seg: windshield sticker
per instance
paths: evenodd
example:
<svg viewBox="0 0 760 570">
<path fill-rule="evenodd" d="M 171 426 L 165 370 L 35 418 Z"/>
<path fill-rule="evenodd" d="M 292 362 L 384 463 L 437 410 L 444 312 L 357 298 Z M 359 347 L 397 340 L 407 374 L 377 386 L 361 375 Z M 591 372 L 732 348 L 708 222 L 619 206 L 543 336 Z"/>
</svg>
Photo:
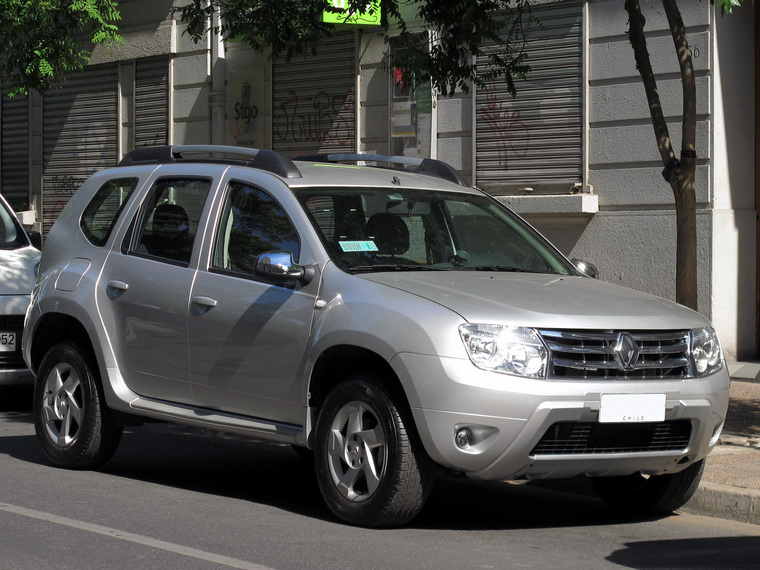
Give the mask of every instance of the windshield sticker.
<svg viewBox="0 0 760 570">
<path fill-rule="evenodd" d="M 351 252 L 374 251 L 378 251 L 378 249 L 374 242 L 375 241 L 340 241 L 339 244 L 343 252 Z"/>
</svg>

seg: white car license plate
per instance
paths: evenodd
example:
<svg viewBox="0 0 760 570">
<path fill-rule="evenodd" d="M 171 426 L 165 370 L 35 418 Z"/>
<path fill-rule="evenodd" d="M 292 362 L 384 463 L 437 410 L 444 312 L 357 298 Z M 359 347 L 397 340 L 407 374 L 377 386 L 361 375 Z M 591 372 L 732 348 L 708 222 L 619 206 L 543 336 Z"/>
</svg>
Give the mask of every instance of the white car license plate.
<svg viewBox="0 0 760 570">
<path fill-rule="evenodd" d="M 599 418 L 600 423 L 628 423 L 659 422 L 665 420 L 665 412 L 666 394 L 637 394 L 633 395 L 603 394 L 601 398 L 601 404 Z"/>
<path fill-rule="evenodd" d="M 0 352 L 12 352 L 16 350 L 16 332 L 0 332 Z"/>
</svg>

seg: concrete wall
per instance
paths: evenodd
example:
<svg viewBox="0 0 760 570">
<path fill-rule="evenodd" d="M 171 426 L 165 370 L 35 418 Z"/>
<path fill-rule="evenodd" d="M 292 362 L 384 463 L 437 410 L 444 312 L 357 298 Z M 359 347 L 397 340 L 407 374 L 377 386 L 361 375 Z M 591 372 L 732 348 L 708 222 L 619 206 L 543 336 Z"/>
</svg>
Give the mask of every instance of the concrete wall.
<svg viewBox="0 0 760 570">
<path fill-rule="evenodd" d="M 662 169 L 644 93 L 627 36 L 627 16 L 622 3 L 616 0 L 593 0 L 589 3 L 588 124 L 589 181 L 599 198 L 600 212 L 594 215 L 569 254 L 595 262 L 601 273 L 602 279 L 672 299 L 675 295 L 675 218 L 673 193 L 661 176 Z M 754 355 L 754 247 L 754 130 L 752 57 L 721 53 L 721 38 L 731 38 L 731 45 L 752 46 L 752 17 L 716 18 L 709 2 L 681 2 L 680 6 L 692 50 L 697 86 L 697 156 L 696 189 L 698 205 L 698 282 L 699 310 L 714 321 L 729 359 Z M 667 24 L 660 3 L 642 3 L 650 55 L 657 78 L 664 112 L 676 154 L 680 151 L 682 100 L 679 68 Z M 723 85 L 730 85 L 728 101 L 724 100 Z"/>
<path fill-rule="evenodd" d="M 367 32 L 360 34 L 359 42 L 359 95 L 358 106 L 359 128 L 358 132 L 359 140 L 359 148 L 361 152 L 375 152 L 386 155 L 389 151 L 389 108 L 390 78 L 387 69 L 387 47 L 382 38 L 377 33 Z"/>
<path fill-rule="evenodd" d="M 214 127 L 220 122 L 218 106 L 222 104 L 221 121 L 224 117 L 223 100 L 221 104 L 213 98 L 212 60 L 217 61 L 214 42 L 219 40 L 215 37 L 206 37 L 196 44 L 184 33 L 186 26 L 172 18 L 172 8 L 183 3 L 179 0 L 120 0 L 119 7 L 122 19 L 119 23 L 119 31 L 125 42 L 112 46 L 95 46 L 90 64 L 119 62 L 122 99 L 122 154 L 131 148 L 130 142 L 132 85 L 134 81 L 134 59 L 160 55 L 173 55 L 170 67 L 170 114 L 172 121 L 169 131 L 170 144 L 211 144 Z M 224 77 L 222 68 L 221 81 L 223 85 Z"/>
<path fill-rule="evenodd" d="M 675 295 L 675 217 L 673 192 L 661 176 L 662 166 L 642 84 L 627 35 L 627 16 L 623 3 L 615 0 L 595 0 L 589 3 L 588 90 L 588 180 L 599 197 L 600 212 L 593 216 L 585 232 L 572 251 L 572 255 L 590 260 L 597 265 L 603 279 L 672 299 Z M 682 7 L 691 45 L 699 49 L 700 57 L 694 58 L 698 106 L 697 141 L 698 165 L 697 171 L 698 229 L 700 259 L 698 287 L 700 311 L 709 316 L 711 293 L 709 274 L 711 266 L 710 165 L 710 84 L 708 74 L 711 49 L 709 29 L 711 14 L 710 3 L 686 2 Z M 652 64 L 657 76 L 664 112 L 676 154 L 680 151 L 682 101 L 679 68 L 665 17 L 659 4 L 642 3 Z"/>
<path fill-rule="evenodd" d="M 755 138 L 756 118 L 754 114 L 755 103 L 754 52 L 754 11 L 750 5 L 735 10 L 732 16 L 715 16 L 712 75 L 713 127 L 712 151 L 714 208 L 713 213 L 713 242 L 712 289 L 713 293 L 711 318 L 718 329 L 727 354 L 742 359 L 756 358 L 756 335 L 755 320 L 757 295 L 756 282 L 756 246 L 757 216 L 754 193 L 755 183 Z M 735 339 L 735 347 L 730 343 Z"/>
</svg>

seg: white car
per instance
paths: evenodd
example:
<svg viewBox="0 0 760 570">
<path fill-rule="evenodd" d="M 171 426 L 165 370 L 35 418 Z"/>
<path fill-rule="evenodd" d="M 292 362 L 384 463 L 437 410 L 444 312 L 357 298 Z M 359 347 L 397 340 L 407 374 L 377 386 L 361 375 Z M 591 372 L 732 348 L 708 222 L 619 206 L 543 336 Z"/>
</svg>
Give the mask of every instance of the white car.
<svg viewBox="0 0 760 570">
<path fill-rule="evenodd" d="M 0 385 L 32 383 L 33 377 L 23 360 L 21 352 L 21 338 L 26 310 L 29 304 L 30 295 L 35 283 L 36 271 L 41 255 L 40 250 L 32 244 L 32 238 L 23 228 L 13 211 L 4 198 L 0 194 Z"/>
</svg>

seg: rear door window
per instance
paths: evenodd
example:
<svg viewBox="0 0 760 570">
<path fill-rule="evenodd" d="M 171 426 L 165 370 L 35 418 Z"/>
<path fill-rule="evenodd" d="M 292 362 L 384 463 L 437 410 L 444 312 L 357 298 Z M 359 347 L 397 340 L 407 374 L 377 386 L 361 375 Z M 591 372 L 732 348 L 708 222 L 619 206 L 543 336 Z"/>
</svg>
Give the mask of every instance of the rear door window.
<svg viewBox="0 0 760 570">
<path fill-rule="evenodd" d="M 133 252 L 185 265 L 189 264 L 205 203 L 213 181 L 208 179 L 167 178 L 158 180 L 154 185 L 141 212 L 136 228 Z"/>
</svg>

